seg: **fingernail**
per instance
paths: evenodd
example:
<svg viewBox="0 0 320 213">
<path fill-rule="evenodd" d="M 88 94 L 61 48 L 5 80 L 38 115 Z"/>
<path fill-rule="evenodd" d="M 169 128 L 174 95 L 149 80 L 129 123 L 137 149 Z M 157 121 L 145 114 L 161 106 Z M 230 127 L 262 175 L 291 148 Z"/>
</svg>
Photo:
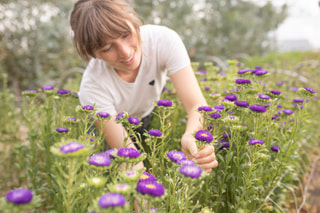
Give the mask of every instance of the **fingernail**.
<svg viewBox="0 0 320 213">
<path fill-rule="evenodd" d="M 199 154 L 195 154 L 194 156 L 195 158 L 199 158 L 201 156 Z"/>
</svg>

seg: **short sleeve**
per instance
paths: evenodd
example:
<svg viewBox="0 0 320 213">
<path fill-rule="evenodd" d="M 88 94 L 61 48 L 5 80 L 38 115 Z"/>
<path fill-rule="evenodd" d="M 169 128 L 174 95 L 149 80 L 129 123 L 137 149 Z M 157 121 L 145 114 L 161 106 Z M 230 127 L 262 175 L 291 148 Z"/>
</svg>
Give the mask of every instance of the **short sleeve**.
<svg viewBox="0 0 320 213">
<path fill-rule="evenodd" d="M 160 54 L 162 57 L 163 63 L 164 63 L 169 75 L 171 75 L 184 68 L 189 65 L 191 64 L 190 59 L 184 44 L 182 40 L 178 34 L 174 31 L 166 27 L 162 27 L 164 28 L 162 41 L 159 48 L 160 50 Z"/>
<path fill-rule="evenodd" d="M 97 112 L 106 112 L 110 114 L 110 115 L 114 115 L 117 114 L 112 98 L 111 99 L 112 96 L 107 92 L 98 87 L 99 84 L 94 83 L 96 82 L 90 81 L 80 87 L 79 96 L 80 102 L 82 106 L 89 105 L 95 106 L 97 108 Z"/>
</svg>

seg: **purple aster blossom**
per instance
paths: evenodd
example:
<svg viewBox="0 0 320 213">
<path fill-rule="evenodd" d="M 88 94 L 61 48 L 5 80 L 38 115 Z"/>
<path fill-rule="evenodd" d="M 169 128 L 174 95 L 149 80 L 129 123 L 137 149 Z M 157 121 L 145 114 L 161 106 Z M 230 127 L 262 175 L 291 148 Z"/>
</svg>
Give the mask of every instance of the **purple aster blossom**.
<svg viewBox="0 0 320 213">
<path fill-rule="evenodd" d="M 99 166 L 110 166 L 111 162 L 109 157 L 107 155 L 103 154 L 93 154 L 95 155 L 91 155 L 88 160 L 88 163 L 92 165 Z"/>
<path fill-rule="evenodd" d="M 276 82 L 276 85 L 281 86 L 285 83 L 283 82 Z"/>
<path fill-rule="evenodd" d="M 257 70 L 254 74 L 258 76 L 260 76 L 268 74 L 268 71 L 266 70 Z"/>
<path fill-rule="evenodd" d="M 258 139 L 250 139 L 248 143 L 250 144 L 248 145 L 256 145 L 257 144 L 264 145 L 264 142 L 262 140 Z"/>
<path fill-rule="evenodd" d="M 171 107 L 172 105 L 172 101 L 168 100 L 159 100 L 157 103 L 158 106 Z"/>
<path fill-rule="evenodd" d="M 271 150 L 275 152 L 279 152 L 280 149 L 278 145 L 275 145 L 271 147 Z"/>
<path fill-rule="evenodd" d="M 302 93 L 303 95 L 310 96 L 314 96 L 315 95 L 315 91 L 313 89 L 306 87 L 302 88 L 301 87 L 298 91 Z"/>
<path fill-rule="evenodd" d="M 163 195 L 165 191 L 164 186 L 161 184 L 155 181 L 151 182 L 147 181 L 148 182 L 139 182 L 137 185 L 136 190 L 143 195 L 149 195 L 153 197 L 159 197 Z"/>
<path fill-rule="evenodd" d="M 31 202 L 33 198 L 33 194 L 30 190 L 26 189 L 16 189 L 9 191 L 6 195 L 6 200 L 8 203 L 12 203 L 16 205 L 20 205 L 27 204 Z"/>
<path fill-rule="evenodd" d="M 244 69 L 240 70 L 236 73 L 240 75 L 245 74 L 251 73 L 251 70 L 249 69 Z"/>
<path fill-rule="evenodd" d="M 262 113 L 266 112 L 266 107 L 261 105 L 255 104 L 256 105 L 252 105 L 248 108 L 251 110 L 255 112 Z"/>
<path fill-rule="evenodd" d="M 183 160 L 178 160 L 177 163 L 179 165 L 186 165 L 184 164 L 189 165 L 195 165 L 195 162 L 189 159 L 181 159 Z"/>
<path fill-rule="evenodd" d="M 182 124 L 183 123 L 186 123 L 188 121 L 185 119 L 181 119 Z"/>
<path fill-rule="evenodd" d="M 304 89 L 310 93 L 315 93 L 315 92 L 312 88 L 304 87 Z"/>
<path fill-rule="evenodd" d="M 69 129 L 65 127 L 59 127 L 55 130 L 59 133 L 64 133 L 69 131 Z"/>
<path fill-rule="evenodd" d="M 200 130 L 196 132 L 195 137 L 198 141 L 206 142 L 207 143 L 211 143 L 213 141 L 213 137 L 211 133 L 205 130 Z"/>
<path fill-rule="evenodd" d="M 119 157 L 120 156 L 123 157 L 136 158 L 140 156 L 141 155 L 139 151 L 134 148 L 129 148 L 123 147 L 125 148 L 120 148 L 117 153 Z"/>
<path fill-rule="evenodd" d="M 185 154 L 184 153 L 180 151 L 174 151 L 176 150 L 172 151 L 171 151 L 167 153 L 167 157 L 172 161 L 177 162 L 179 160 L 183 160 L 187 159 Z"/>
<path fill-rule="evenodd" d="M 222 77 L 226 77 L 228 75 L 225 73 L 220 73 L 218 74 Z"/>
<path fill-rule="evenodd" d="M 64 95 L 71 94 L 71 91 L 64 89 L 59 89 L 59 91 L 58 89 L 56 93 L 60 95 Z"/>
<path fill-rule="evenodd" d="M 293 99 L 293 102 L 296 103 L 303 103 L 305 101 L 302 99 Z"/>
<path fill-rule="evenodd" d="M 279 115 L 276 114 L 270 119 L 274 120 L 278 120 L 279 116 Z"/>
<path fill-rule="evenodd" d="M 226 131 L 222 137 L 225 138 L 230 138 L 231 137 L 231 133 L 228 133 Z"/>
<path fill-rule="evenodd" d="M 138 118 L 134 117 L 129 117 L 128 119 L 129 123 L 136 125 L 139 125 L 140 124 L 140 120 Z"/>
<path fill-rule="evenodd" d="M 226 99 L 230 101 L 236 101 L 237 100 L 237 96 L 233 94 L 228 94 L 230 95 L 225 96 L 225 100 Z"/>
<path fill-rule="evenodd" d="M 210 89 L 210 87 L 206 86 L 204 88 L 205 91 L 209 91 Z"/>
<path fill-rule="evenodd" d="M 207 73 L 207 71 L 205 70 L 199 70 L 195 72 L 197 73 L 196 74 L 202 75 Z"/>
<path fill-rule="evenodd" d="M 249 107 L 249 103 L 245 101 L 235 101 L 234 104 L 239 107 L 243 107 L 248 108 Z"/>
<path fill-rule="evenodd" d="M 109 113 L 105 112 L 97 112 L 96 115 L 102 118 L 107 118 L 111 115 Z"/>
<path fill-rule="evenodd" d="M 280 104 L 276 106 L 278 107 L 276 108 L 282 108 L 282 105 Z"/>
<path fill-rule="evenodd" d="M 220 112 L 226 108 L 223 107 L 225 106 L 221 104 L 221 105 L 214 106 L 214 109 L 218 112 Z"/>
<path fill-rule="evenodd" d="M 221 115 L 218 113 L 211 113 L 210 116 L 211 118 L 216 119 L 221 118 Z"/>
<path fill-rule="evenodd" d="M 293 114 L 293 111 L 289 109 L 286 109 L 282 110 L 283 113 L 289 115 L 289 114 Z"/>
<path fill-rule="evenodd" d="M 201 78 L 203 79 L 199 79 L 199 81 L 204 82 L 208 81 L 207 80 L 207 78 Z"/>
<path fill-rule="evenodd" d="M 76 142 L 71 142 L 67 144 L 60 147 L 60 151 L 64 153 L 70 153 L 75 152 L 79 150 L 84 148 L 85 146 L 83 144 Z"/>
<path fill-rule="evenodd" d="M 119 120 L 123 117 L 124 113 L 125 112 L 121 112 L 116 116 L 116 120 Z"/>
<path fill-rule="evenodd" d="M 105 208 L 114 207 L 124 206 L 126 203 L 126 199 L 122 194 L 116 193 L 109 193 L 102 195 L 99 199 L 98 203 L 101 208 Z"/>
<path fill-rule="evenodd" d="M 77 119 L 73 117 L 69 117 L 68 119 L 67 117 L 67 121 L 73 122 L 77 122 Z"/>
<path fill-rule="evenodd" d="M 208 106 L 200 106 L 199 108 L 198 106 L 198 111 L 203 112 L 201 111 L 207 112 L 211 112 L 213 110 L 212 107 Z"/>
<path fill-rule="evenodd" d="M 46 85 L 48 86 L 43 86 L 41 89 L 43 90 L 41 91 L 52 90 L 54 89 L 54 86 L 50 85 Z"/>
<path fill-rule="evenodd" d="M 26 90 L 21 93 L 26 96 L 33 97 L 38 95 L 38 91 L 36 90 Z"/>
<path fill-rule="evenodd" d="M 162 132 L 160 130 L 156 129 L 150 129 L 148 132 L 149 135 L 152 136 L 157 137 L 161 137 L 162 136 Z"/>
<path fill-rule="evenodd" d="M 94 109 L 94 107 L 90 105 L 89 105 L 82 106 L 82 109 L 88 111 L 93 111 Z"/>
<path fill-rule="evenodd" d="M 202 170 L 199 166 L 193 165 L 189 165 L 185 164 L 180 167 L 179 172 L 184 175 L 194 179 L 199 178 L 202 172 Z"/>
<path fill-rule="evenodd" d="M 299 91 L 298 90 L 298 88 L 296 87 L 292 87 L 291 90 L 295 92 Z"/>
<path fill-rule="evenodd" d="M 251 84 L 251 81 L 247 79 L 236 79 L 235 82 L 237 84 Z"/>
<path fill-rule="evenodd" d="M 255 66 L 255 70 L 262 70 L 262 67 L 260 66 Z"/>
<path fill-rule="evenodd" d="M 114 149 L 109 149 L 103 153 L 111 159 L 114 159 L 115 157 L 116 154 L 117 156 L 117 149 L 113 148 Z"/>
<path fill-rule="evenodd" d="M 156 177 L 153 175 L 149 173 L 144 171 L 141 175 L 139 179 L 139 182 L 152 182 L 157 181 Z"/>
<path fill-rule="evenodd" d="M 269 100 L 270 98 L 270 96 L 264 94 L 260 94 L 257 96 L 261 99 L 265 100 Z"/>
<path fill-rule="evenodd" d="M 300 107 L 302 110 L 304 106 L 301 104 L 302 105 L 298 105 L 294 103 L 293 106 L 296 107 Z"/>
<path fill-rule="evenodd" d="M 229 148 L 230 146 L 230 142 L 227 141 L 223 139 L 219 141 L 219 143 L 216 148 L 219 150 L 217 151 L 224 149 L 225 148 Z"/>
<path fill-rule="evenodd" d="M 270 90 L 269 92 L 274 95 L 280 95 L 281 93 L 281 91 L 275 90 Z"/>
</svg>

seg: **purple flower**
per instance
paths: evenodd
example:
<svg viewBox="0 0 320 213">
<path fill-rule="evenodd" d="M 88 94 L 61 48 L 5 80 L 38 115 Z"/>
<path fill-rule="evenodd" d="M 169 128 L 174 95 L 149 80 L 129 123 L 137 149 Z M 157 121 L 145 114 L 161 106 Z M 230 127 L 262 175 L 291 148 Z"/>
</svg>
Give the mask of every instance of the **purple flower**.
<svg viewBox="0 0 320 213">
<path fill-rule="evenodd" d="M 235 101 L 234 104 L 239 107 L 247 107 L 245 108 L 249 107 L 249 103 L 245 101 Z"/>
<path fill-rule="evenodd" d="M 293 111 L 289 109 L 286 109 L 282 110 L 283 113 L 289 115 L 289 114 L 293 114 Z"/>
<path fill-rule="evenodd" d="M 207 73 L 206 70 L 200 70 L 195 72 L 197 73 L 195 74 L 199 74 L 202 75 Z"/>
<path fill-rule="evenodd" d="M 141 155 L 139 151 L 134 148 L 129 148 L 123 147 L 125 148 L 120 148 L 117 153 L 119 157 L 120 156 L 123 157 L 136 158 L 140 156 Z"/>
<path fill-rule="evenodd" d="M 124 113 L 125 112 L 121 112 L 116 116 L 116 120 L 119 120 L 123 117 Z"/>
<path fill-rule="evenodd" d="M 111 115 L 109 113 L 105 112 L 99 112 L 95 114 L 98 114 L 96 115 L 102 118 L 107 118 Z"/>
<path fill-rule="evenodd" d="M 43 86 L 41 89 L 43 90 L 41 91 L 49 90 L 53 90 L 54 88 L 54 86 L 48 85 L 47 86 Z"/>
<path fill-rule="evenodd" d="M 280 149 L 278 145 L 275 145 L 271 147 L 271 150 L 275 152 L 279 152 Z"/>
<path fill-rule="evenodd" d="M 200 106 L 199 108 L 198 106 L 198 111 L 202 112 L 201 111 L 207 112 L 211 112 L 212 111 L 212 107 L 208 106 Z"/>
<path fill-rule="evenodd" d="M 237 96 L 233 94 L 231 94 L 226 96 L 225 95 L 225 99 L 229 100 L 230 101 L 236 101 L 237 100 Z"/>
<path fill-rule="evenodd" d="M 235 82 L 237 84 L 251 84 L 251 81 L 247 79 L 236 79 Z"/>
<path fill-rule="evenodd" d="M 68 128 L 64 127 L 59 127 L 55 130 L 60 133 L 68 132 L 70 130 Z"/>
<path fill-rule="evenodd" d="M 26 96 L 33 97 L 37 95 L 38 95 L 38 91 L 36 90 L 26 90 L 21 93 Z"/>
<path fill-rule="evenodd" d="M 160 130 L 156 129 L 150 129 L 148 132 L 149 135 L 156 137 L 161 137 L 162 136 L 162 132 Z"/>
<path fill-rule="evenodd" d="M 129 123 L 136 125 L 139 125 L 140 124 L 140 120 L 138 118 L 134 117 L 129 117 L 128 119 Z"/>
<path fill-rule="evenodd" d="M 18 205 L 27 204 L 31 202 L 33 198 L 33 195 L 31 191 L 27 189 L 16 189 L 9 191 L 6 195 L 6 200 L 8 203 L 12 203 L 16 205 Z"/>
<path fill-rule="evenodd" d="M 257 96 L 261 99 L 265 100 L 269 100 L 270 98 L 270 96 L 264 94 L 260 94 Z"/>
<path fill-rule="evenodd" d="M 240 75 L 244 74 L 251 73 L 251 70 L 249 69 L 241 69 L 243 70 L 239 70 L 237 73 Z"/>
<path fill-rule="evenodd" d="M 103 154 L 93 154 L 95 155 L 91 155 L 88 160 L 88 163 L 92 165 L 99 166 L 109 166 L 111 163 L 110 159 L 107 155 Z"/>
<path fill-rule="evenodd" d="M 159 197 L 163 195 L 165 191 L 164 186 L 161 184 L 155 181 L 151 182 L 147 181 L 149 182 L 139 182 L 137 185 L 136 190 L 143 195 L 149 195 L 153 197 Z"/>
<path fill-rule="evenodd" d="M 152 182 L 157 180 L 155 176 L 149 173 L 144 171 L 141 175 L 139 179 L 139 182 Z"/>
<path fill-rule="evenodd" d="M 195 165 L 195 162 L 191 160 L 187 159 L 181 159 L 183 160 L 179 160 L 178 159 L 177 164 L 182 165 L 186 165 L 184 164 L 189 165 Z"/>
<path fill-rule="evenodd" d="M 157 103 L 158 106 L 171 107 L 172 106 L 172 102 L 169 100 L 159 100 Z"/>
<path fill-rule="evenodd" d="M 260 76 L 268 74 L 268 71 L 264 70 L 257 70 L 254 74 L 258 76 Z"/>
<path fill-rule="evenodd" d="M 264 145 L 264 142 L 262 140 L 258 139 L 250 139 L 248 143 L 250 144 L 248 145 L 256 145 L 257 144 Z"/>
<path fill-rule="evenodd" d="M 77 119 L 73 117 L 69 117 L 68 119 L 67 117 L 67 121 L 73 122 L 77 122 Z"/>
<path fill-rule="evenodd" d="M 183 123 L 186 123 L 188 121 L 185 119 L 181 119 L 182 124 Z"/>
<path fill-rule="evenodd" d="M 222 116 L 218 113 L 211 113 L 210 116 L 211 118 L 216 119 L 220 118 Z"/>
<path fill-rule="evenodd" d="M 117 156 L 117 149 L 109 149 L 103 153 L 111 159 L 114 159 L 115 157 L 116 154 Z"/>
<path fill-rule="evenodd" d="M 202 170 L 199 166 L 191 165 L 190 165 L 185 164 L 180 167 L 179 172 L 184 175 L 194 179 L 195 178 L 199 178 L 202 172 Z"/>
<path fill-rule="evenodd" d="M 266 107 L 265 106 L 254 104 L 256 105 L 252 105 L 248 108 L 251 110 L 255 112 L 261 113 L 266 112 Z"/>
<path fill-rule="evenodd" d="M 303 103 L 305 101 L 302 99 L 293 99 L 293 102 L 296 103 Z"/>
<path fill-rule="evenodd" d="M 205 130 L 200 130 L 196 132 L 195 137 L 198 140 L 203 142 L 210 143 L 213 141 L 213 137 L 211 133 Z"/>
<path fill-rule="evenodd" d="M 206 86 L 204 88 L 205 91 L 209 91 L 210 89 L 210 87 Z"/>
<path fill-rule="evenodd" d="M 276 82 L 276 85 L 281 86 L 285 83 L 283 82 Z"/>
<path fill-rule="evenodd" d="M 179 151 L 171 151 L 167 153 L 167 157 L 172 161 L 177 162 L 178 160 L 182 160 L 187 159 L 185 154 L 183 152 Z"/>
<path fill-rule="evenodd" d="M 268 91 L 274 95 L 280 95 L 281 93 L 281 91 L 276 90 L 275 90 Z"/>
<path fill-rule="evenodd" d="M 98 203 L 101 208 L 106 208 L 113 207 L 124 206 L 126 203 L 126 199 L 122 194 L 116 193 L 109 193 L 102 195 L 99 200 Z"/>
<path fill-rule="evenodd" d="M 220 139 L 218 146 L 217 144 L 218 151 L 224 149 L 225 148 L 229 148 L 230 147 L 230 143 L 227 141 L 223 139 L 221 141 Z"/>
<path fill-rule="evenodd" d="M 59 89 L 56 93 L 60 95 L 72 94 L 71 93 L 71 91 L 64 89 Z"/>
<path fill-rule="evenodd" d="M 310 93 L 315 93 L 315 92 L 312 88 L 304 87 L 304 89 Z"/>
<path fill-rule="evenodd" d="M 88 111 L 93 111 L 94 109 L 94 107 L 90 105 L 89 105 L 82 106 L 82 109 Z"/>
<path fill-rule="evenodd" d="M 60 147 L 60 151 L 64 153 L 70 153 L 75 152 L 79 150 L 84 148 L 85 146 L 83 144 L 76 142 L 71 142 L 67 144 Z"/>
<path fill-rule="evenodd" d="M 221 104 L 221 105 L 214 106 L 214 109 L 218 111 L 216 112 L 219 112 L 223 110 L 224 110 L 224 105 Z"/>
</svg>

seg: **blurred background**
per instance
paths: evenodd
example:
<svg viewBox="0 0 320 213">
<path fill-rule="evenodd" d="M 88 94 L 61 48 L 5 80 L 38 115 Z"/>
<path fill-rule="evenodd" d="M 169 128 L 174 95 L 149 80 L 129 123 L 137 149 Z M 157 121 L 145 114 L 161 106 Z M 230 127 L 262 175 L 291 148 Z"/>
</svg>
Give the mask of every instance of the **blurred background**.
<svg viewBox="0 0 320 213">
<path fill-rule="evenodd" d="M 156 24 L 165 25 L 177 31 L 183 39 L 192 60 L 197 62 L 212 61 L 218 64 L 228 59 L 241 59 L 253 56 L 262 56 L 271 52 L 302 51 L 316 51 L 320 48 L 319 5 L 318 0 L 199 0 L 128 0 L 140 15 L 144 24 Z M 77 55 L 72 45 L 70 30 L 68 21 L 69 15 L 75 0 L 17 0 L 13 1 L 5 0 L 0 0 L 0 74 L 5 74 L 8 87 L 18 98 L 23 90 L 30 89 L 35 89 L 48 84 L 62 86 L 61 76 L 74 72 L 81 72 L 85 65 Z"/>
</svg>

